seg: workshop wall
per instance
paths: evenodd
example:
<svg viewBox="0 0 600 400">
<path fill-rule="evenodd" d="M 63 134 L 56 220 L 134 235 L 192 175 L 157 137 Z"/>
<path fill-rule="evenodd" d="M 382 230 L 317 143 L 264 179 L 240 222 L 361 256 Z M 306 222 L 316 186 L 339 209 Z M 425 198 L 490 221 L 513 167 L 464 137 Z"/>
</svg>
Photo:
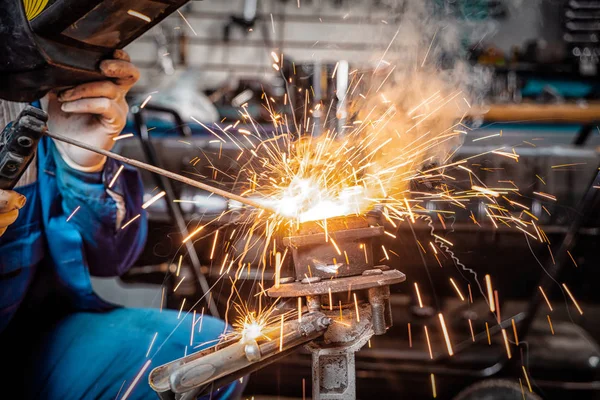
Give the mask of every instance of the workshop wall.
<svg viewBox="0 0 600 400">
<path fill-rule="evenodd" d="M 395 33 L 395 16 L 401 12 L 404 0 L 382 1 L 348 0 L 342 1 L 320 0 L 300 0 L 300 8 L 297 0 L 258 0 L 258 20 L 252 28 L 245 29 L 238 25 L 232 25 L 228 41 L 224 36 L 225 26 L 235 17 L 242 17 L 245 0 L 206 0 L 192 2 L 182 9 L 193 31 L 178 13 L 165 20 L 161 27 L 147 34 L 128 48 L 134 60 L 142 69 L 142 78 L 136 89 L 150 91 L 165 80 L 165 76 L 160 67 L 160 57 L 172 57 L 177 70 L 192 68 L 199 73 L 199 82 L 206 88 L 216 88 L 226 81 L 244 76 L 272 76 L 270 51 L 284 52 L 287 57 L 296 61 L 308 61 L 312 60 L 331 61 L 346 60 L 352 63 L 363 65 L 376 58 L 378 49 L 384 50 Z M 494 31 L 502 33 L 484 38 L 488 42 L 492 36 L 502 39 L 497 45 L 506 52 L 513 44 L 538 35 L 542 15 L 536 5 L 534 0 L 512 8 L 507 19 L 500 22 L 492 22 Z M 167 51 L 157 49 L 156 38 L 161 28 L 168 43 Z M 186 60 L 181 60 L 182 50 Z"/>
<path fill-rule="evenodd" d="M 169 41 L 169 56 L 174 57 L 178 70 L 190 67 L 198 71 L 207 87 L 217 87 L 223 81 L 237 77 L 272 74 L 270 51 L 285 52 L 286 56 L 299 61 L 318 60 L 335 61 L 341 59 L 362 63 L 373 57 L 374 49 L 386 47 L 394 32 L 386 19 L 393 15 L 388 7 L 372 7 L 372 2 L 356 1 L 345 2 L 343 6 L 335 7 L 331 1 L 302 1 L 300 9 L 295 1 L 282 2 L 277 0 L 259 2 L 258 20 L 253 28 L 245 29 L 239 26 L 231 26 L 229 41 L 224 38 L 224 29 L 233 16 L 242 17 L 245 0 L 193 1 L 183 11 L 193 31 L 179 15 L 175 14 L 161 25 Z M 157 58 L 165 55 L 158 55 L 155 40 L 156 31 L 146 35 L 127 49 L 136 63 L 142 68 L 143 76 L 138 87 L 146 87 L 150 90 L 152 85 L 161 78 Z M 182 41 L 187 41 L 186 64 L 179 62 Z"/>
</svg>

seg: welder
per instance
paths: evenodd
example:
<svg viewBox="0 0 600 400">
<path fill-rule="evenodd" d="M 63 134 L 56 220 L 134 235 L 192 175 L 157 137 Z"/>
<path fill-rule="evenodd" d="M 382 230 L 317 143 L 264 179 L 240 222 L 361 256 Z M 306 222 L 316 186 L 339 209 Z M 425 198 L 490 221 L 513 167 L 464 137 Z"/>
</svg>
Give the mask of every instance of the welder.
<svg viewBox="0 0 600 400">
<path fill-rule="evenodd" d="M 113 181 L 121 165 L 115 161 L 82 149 L 43 137 L 39 143 L 35 158 L 12 190 L 0 190 L 0 350 L 3 372 L 0 376 L 4 394 L 12 392 L 11 398 L 78 399 L 83 398 L 115 398 L 126 393 L 128 398 L 151 398 L 155 396 L 147 383 L 148 366 L 159 365 L 183 356 L 190 339 L 191 316 L 178 318 L 178 313 L 170 310 L 120 308 L 100 298 L 93 292 L 90 276 L 119 276 L 128 270 L 143 248 L 147 236 L 146 215 L 142 208 L 142 185 L 136 170 L 126 166 Z M 48 129 L 109 150 L 125 124 L 128 111 L 125 96 L 140 74 L 124 51 L 116 50 L 112 57 L 101 62 L 98 67 L 104 78 L 52 91 L 33 104 L 48 112 Z M 196 333 L 196 342 L 214 342 L 225 329 L 225 322 L 204 315 L 201 333 Z M 13 121 L 26 104 L 0 100 L 0 129 Z M 212 399 L 236 398 L 243 388 L 237 382 L 213 392 Z M 2 43 L 4 58 L 11 43 Z M 125 227 L 125 223 L 139 214 L 137 220 Z M 27 4 L 38 0 L 24 0 Z"/>
</svg>

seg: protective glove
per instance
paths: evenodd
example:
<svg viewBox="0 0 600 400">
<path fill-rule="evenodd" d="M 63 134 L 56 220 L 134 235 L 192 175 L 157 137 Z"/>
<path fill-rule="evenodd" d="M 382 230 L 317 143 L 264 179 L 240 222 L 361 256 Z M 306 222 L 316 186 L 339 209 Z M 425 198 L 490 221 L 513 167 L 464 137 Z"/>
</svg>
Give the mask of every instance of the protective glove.
<svg viewBox="0 0 600 400">
<path fill-rule="evenodd" d="M 6 190 L 0 190 L 0 237 L 4 234 L 8 226 L 15 222 L 19 214 L 19 210 L 26 204 L 26 197 L 14 191 Z"/>
<path fill-rule="evenodd" d="M 42 101 L 42 106 L 49 114 L 48 127 L 50 131 L 108 150 L 112 148 L 114 142 L 113 138 L 121 132 L 125 125 L 128 109 L 125 97 L 130 88 L 135 84 L 139 77 L 139 70 L 131 63 L 128 54 L 121 50 L 115 50 L 114 59 L 101 61 L 100 70 L 106 77 L 110 79 L 82 84 L 58 93 L 49 93 Z M 58 151 L 64 160 L 70 167 L 83 172 L 99 172 L 103 168 L 106 158 L 100 155 L 60 141 L 55 141 Z"/>
</svg>

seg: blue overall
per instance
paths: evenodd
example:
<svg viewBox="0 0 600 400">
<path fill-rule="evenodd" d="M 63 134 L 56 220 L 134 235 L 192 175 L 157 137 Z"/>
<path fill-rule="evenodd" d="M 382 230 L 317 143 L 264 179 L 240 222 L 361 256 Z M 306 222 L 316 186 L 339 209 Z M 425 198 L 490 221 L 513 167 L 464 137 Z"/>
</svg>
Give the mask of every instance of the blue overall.
<svg viewBox="0 0 600 400">
<path fill-rule="evenodd" d="M 148 384 L 148 374 L 152 368 L 183 356 L 185 351 L 197 351 L 203 343 L 217 339 L 225 328 L 224 322 L 207 316 L 199 323 L 191 344 L 192 316 L 178 318 L 178 312 L 167 310 L 118 308 L 100 299 L 92 290 L 90 276 L 117 276 L 127 271 L 142 250 L 146 239 L 146 214 L 141 210 L 142 186 L 138 173 L 126 166 L 110 189 L 124 198 L 126 209 L 125 223 L 141 212 L 142 216 L 124 229 L 116 229 L 117 204 L 107 192 L 107 186 L 118 170 L 119 164 L 111 159 L 107 160 L 104 170 L 98 173 L 83 173 L 67 167 L 50 138 L 40 140 L 37 155 L 38 178 L 36 182 L 16 190 L 27 197 L 27 203 L 20 211 L 19 217 L 0 239 L 0 355 L 3 365 L 0 383 L 19 398 L 66 399 L 115 399 L 127 393 L 128 399 L 157 398 Z M 213 400 L 237 397 L 244 386 L 237 382 L 212 393 Z M 144 370 L 133 389 L 128 391 L 145 365 Z"/>
</svg>

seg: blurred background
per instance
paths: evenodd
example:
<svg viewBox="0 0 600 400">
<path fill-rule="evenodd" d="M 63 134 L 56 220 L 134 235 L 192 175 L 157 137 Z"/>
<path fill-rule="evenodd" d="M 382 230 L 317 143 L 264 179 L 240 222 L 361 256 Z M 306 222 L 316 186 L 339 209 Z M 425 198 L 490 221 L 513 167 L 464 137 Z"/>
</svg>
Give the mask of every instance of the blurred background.
<svg viewBox="0 0 600 400">
<path fill-rule="evenodd" d="M 528 242 L 519 231 L 497 228 L 485 222 L 485 209 L 474 202 L 452 220 L 455 253 L 463 264 L 481 274 L 494 274 L 505 320 L 511 316 L 524 326 L 522 340 L 527 342 L 519 361 L 507 362 L 502 339 L 486 340 L 486 323 L 491 324 L 486 302 L 462 303 L 447 278 L 462 279 L 459 269 L 448 263 L 425 265 L 415 239 L 429 235 L 428 225 L 399 229 L 398 239 L 385 244 L 397 254 L 387 264 L 407 274 L 407 282 L 394 286 L 392 300 L 395 326 L 385 335 L 376 337 L 357 356 L 357 398 L 431 398 L 430 372 L 436 374 L 438 398 L 501 399 L 532 398 L 521 371 L 520 359 L 526 359 L 533 390 L 543 398 L 600 399 L 599 353 L 600 327 L 600 270 L 598 208 L 585 213 L 577 206 L 585 194 L 597 189 L 590 184 L 600 164 L 600 68 L 600 0 L 437 0 L 432 2 L 460 29 L 460 51 L 476 78 L 472 83 L 478 86 L 477 111 L 467 119 L 471 130 L 455 158 L 460 159 L 507 144 L 518 149 L 519 163 L 500 157 L 481 159 L 483 183 L 510 179 L 522 190 L 523 202 L 544 229 L 553 245 L 560 246 L 573 220 L 582 222 L 571 259 L 555 263 L 545 245 Z M 225 130 L 239 118 L 238 109 L 243 104 L 264 132 L 272 131 L 271 117 L 262 106 L 265 95 L 281 106 L 276 112 L 295 118 L 285 103 L 286 89 L 313 89 L 315 102 L 334 103 L 339 118 L 350 118 L 336 92 L 347 87 L 352 70 L 373 68 L 404 18 L 408 0 L 301 0 L 206 0 L 193 1 L 126 49 L 143 74 L 129 98 L 132 114 L 125 131 L 134 135 L 117 142 L 117 152 L 231 189 L 241 166 L 235 161 L 239 150 L 232 144 L 217 143 L 204 126 L 219 125 Z M 150 227 L 147 248 L 135 267 L 121 279 L 94 279 L 97 293 L 131 307 L 179 307 L 183 298 L 194 301 L 202 297 L 203 285 L 212 286 L 220 272 L 210 259 L 211 230 L 182 254 L 181 274 L 191 277 L 173 294 L 175 281 L 171 274 L 178 266 L 183 229 L 193 230 L 233 206 L 224 199 L 143 173 L 147 199 L 163 189 L 168 194 L 149 208 Z M 301 351 L 253 375 L 247 388 L 247 398 L 302 398 L 303 392 L 310 393 L 311 366 L 309 353 Z M 451 359 L 443 357 L 444 342 L 431 342 L 436 354 L 431 361 L 421 328 L 443 310 L 456 342 L 465 349 Z M 545 266 L 562 282 L 566 282 L 586 312 L 582 315 L 567 307 L 567 299 L 557 288 L 546 292 L 555 309 L 537 301 Z M 223 318 L 230 289 L 221 283 L 212 291 L 215 308 Z M 420 283 L 427 308 L 416 307 L 412 283 Z M 555 194 L 558 202 L 545 202 L 531 194 L 536 191 Z M 481 338 L 473 345 L 466 320 L 470 319 Z M 516 389 L 519 397 L 502 397 L 505 385 Z M 215 230 L 229 221 L 217 221 L 211 226 Z M 551 332 L 546 316 L 551 314 L 553 326 Z M 551 167 L 570 163 L 568 169 Z M 410 338 L 406 324 L 413 324 Z M 468 387 L 483 381 L 483 386 Z"/>
</svg>

